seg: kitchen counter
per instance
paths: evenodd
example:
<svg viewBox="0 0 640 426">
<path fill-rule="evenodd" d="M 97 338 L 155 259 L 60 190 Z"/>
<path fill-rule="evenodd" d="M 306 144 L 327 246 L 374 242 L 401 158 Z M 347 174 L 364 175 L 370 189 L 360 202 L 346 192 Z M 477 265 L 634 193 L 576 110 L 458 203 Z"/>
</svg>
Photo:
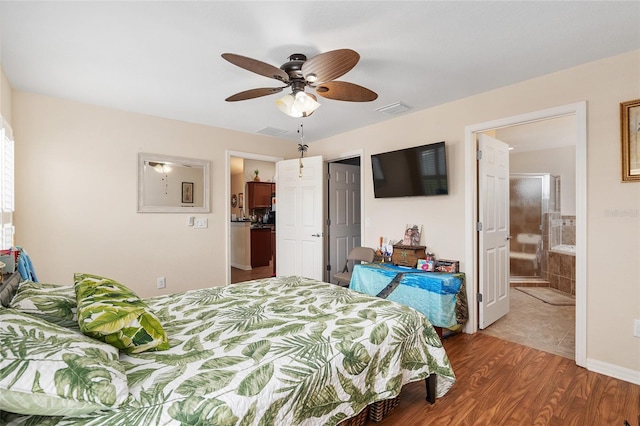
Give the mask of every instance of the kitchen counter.
<svg viewBox="0 0 640 426">
<path fill-rule="evenodd" d="M 251 229 L 262 229 L 266 228 L 270 229 L 275 227 L 275 225 L 273 224 L 252 224 L 251 227 Z"/>
</svg>

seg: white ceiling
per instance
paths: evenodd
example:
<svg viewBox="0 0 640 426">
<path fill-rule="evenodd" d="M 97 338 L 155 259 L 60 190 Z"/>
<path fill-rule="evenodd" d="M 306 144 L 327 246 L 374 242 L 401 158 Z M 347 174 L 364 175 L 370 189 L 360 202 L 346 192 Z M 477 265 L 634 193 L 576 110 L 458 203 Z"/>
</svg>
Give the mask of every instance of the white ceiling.
<svg viewBox="0 0 640 426">
<path fill-rule="evenodd" d="M 220 55 L 228 51 L 279 66 L 293 53 L 304 53 L 309 57 L 333 49 L 352 48 L 362 56 L 358 65 L 339 79 L 362 85 L 378 93 L 378 100 L 368 103 L 352 103 L 320 99 L 322 106 L 303 122 L 306 143 L 391 118 L 375 110 L 399 101 L 414 108 L 407 113 L 628 51 L 640 49 L 640 2 L 580 1 L 550 2 L 329 1 L 215 1 L 60 2 L 0 1 L 1 64 L 11 84 L 16 89 L 118 109 L 253 133 L 267 127 L 287 131 L 279 137 L 298 141 L 300 121 L 277 111 L 274 102 L 281 94 L 228 104 L 224 98 L 249 88 L 282 86 L 276 81 L 228 64 Z"/>
</svg>

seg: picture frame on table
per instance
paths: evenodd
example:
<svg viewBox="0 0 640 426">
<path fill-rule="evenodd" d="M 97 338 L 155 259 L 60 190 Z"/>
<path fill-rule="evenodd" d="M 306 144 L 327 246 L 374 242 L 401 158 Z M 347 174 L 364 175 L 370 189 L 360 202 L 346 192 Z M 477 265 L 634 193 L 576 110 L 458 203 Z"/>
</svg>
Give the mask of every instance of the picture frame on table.
<svg viewBox="0 0 640 426">
<path fill-rule="evenodd" d="M 194 201 L 194 183 L 192 182 L 182 182 L 182 203 L 193 203 Z"/>
<path fill-rule="evenodd" d="M 640 99 L 620 103 L 621 141 L 622 182 L 640 182 Z"/>
<path fill-rule="evenodd" d="M 420 246 L 421 237 L 422 231 L 422 225 L 412 224 L 407 224 L 404 229 L 405 231 L 403 237 L 399 243 L 399 244 L 407 246 Z"/>
</svg>

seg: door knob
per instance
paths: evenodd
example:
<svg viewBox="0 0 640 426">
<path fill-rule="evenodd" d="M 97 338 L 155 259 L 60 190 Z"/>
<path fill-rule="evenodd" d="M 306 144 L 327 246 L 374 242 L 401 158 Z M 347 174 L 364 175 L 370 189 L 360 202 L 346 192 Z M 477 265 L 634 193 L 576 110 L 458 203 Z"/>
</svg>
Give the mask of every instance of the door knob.
<svg viewBox="0 0 640 426">
<path fill-rule="evenodd" d="M 313 237 L 322 237 L 322 235 L 317 233 L 315 234 L 310 235 Z"/>
<path fill-rule="evenodd" d="M 506 240 L 511 240 L 512 236 L 511 235 L 507 235 L 506 238 Z"/>
</svg>

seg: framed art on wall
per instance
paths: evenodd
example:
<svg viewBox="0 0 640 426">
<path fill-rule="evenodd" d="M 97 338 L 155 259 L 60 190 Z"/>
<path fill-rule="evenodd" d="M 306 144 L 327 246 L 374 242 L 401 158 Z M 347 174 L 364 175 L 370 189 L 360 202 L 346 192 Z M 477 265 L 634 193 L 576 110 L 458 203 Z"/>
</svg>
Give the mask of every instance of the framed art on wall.
<svg viewBox="0 0 640 426">
<path fill-rule="evenodd" d="M 621 130 L 621 140 L 622 176 L 622 182 L 640 182 L 640 99 L 624 102 L 620 104 Z"/>
<path fill-rule="evenodd" d="M 182 182 L 182 203 L 193 203 L 194 201 L 193 197 L 194 193 L 193 191 L 194 183 L 192 182 Z"/>
</svg>

